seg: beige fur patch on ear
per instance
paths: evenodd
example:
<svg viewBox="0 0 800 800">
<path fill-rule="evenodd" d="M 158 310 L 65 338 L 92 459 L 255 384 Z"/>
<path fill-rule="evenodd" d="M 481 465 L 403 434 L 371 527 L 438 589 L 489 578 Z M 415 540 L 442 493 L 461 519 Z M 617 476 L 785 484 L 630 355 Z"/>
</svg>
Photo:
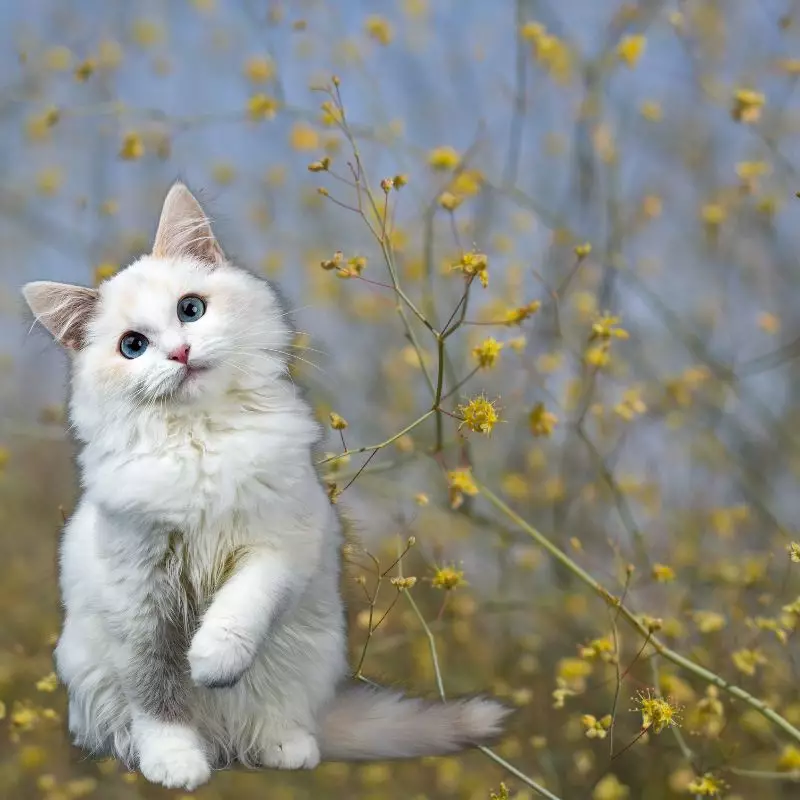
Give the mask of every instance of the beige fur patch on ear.
<svg viewBox="0 0 800 800">
<path fill-rule="evenodd" d="M 96 308 L 99 296 L 97 290 L 80 286 L 44 281 L 37 281 L 25 285 L 22 290 L 23 295 L 35 317 L 64 347 L 77 350 L 85 345 L 88 324 Z"/>
<path fill-rule="evenodd" d="M 197 200 L 184 184 L 176 182 L 166 196 L 153 246 L 153 256 L 167 258 L 192 257 L 213 265 L 219 264 L 225 261 L 224 255 L 211 229 L 210 221 Z"/>
</svg>

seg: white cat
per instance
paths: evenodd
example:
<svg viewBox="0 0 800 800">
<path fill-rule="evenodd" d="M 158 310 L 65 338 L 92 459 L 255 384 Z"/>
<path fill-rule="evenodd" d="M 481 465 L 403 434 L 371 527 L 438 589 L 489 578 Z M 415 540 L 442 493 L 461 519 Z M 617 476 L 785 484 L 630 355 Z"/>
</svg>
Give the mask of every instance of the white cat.
<svg viewBox="0 0 800 800">
<path fill-rule="evenodd" d="M 314 768 L 322 758 L 345 760 L 395 758 L 452 752 L 498 734 L 507 710 L 495 701 L 477 698 L 446 703 L 428 703 L 392 692 L 348 683 L 343 605 L 339 592 L 341 525 L 313 467 L 312 450 L 322 431 L 285 376 L 291 329 L 270 285 L 227 261 L 197 200 L 182 184 L 174 185 L 165 201 L 152 252 L 94 289 L 47 282 L 28 283 L 22 291 L 35 316 L 71 353 L 71 420 L 79 442 L 83 495 L 63 534 L 60 582 L 66 616 L 55 654 L 57 670 L 69 693 L 69 727 L 77 744 L 92 752 L 113 754 L 156 783 L 190 790 L 208 780 L 211 769 L 237 760 L 251 766 Z"/>
</svg>

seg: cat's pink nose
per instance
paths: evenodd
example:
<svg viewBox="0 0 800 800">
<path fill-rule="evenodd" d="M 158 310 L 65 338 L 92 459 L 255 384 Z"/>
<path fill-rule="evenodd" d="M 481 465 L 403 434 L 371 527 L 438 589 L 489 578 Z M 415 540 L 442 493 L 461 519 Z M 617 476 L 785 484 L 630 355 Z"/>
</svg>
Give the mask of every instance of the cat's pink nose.
<svg viewBox="0 0 800 800">
<path fill-rule="evenodd" d="M 168 355 L 168 359 L 178 362 L 185 365 L 188 363 L 190 349 L 190 345 L 182 345 L 172 350 Z"/>
</svg>

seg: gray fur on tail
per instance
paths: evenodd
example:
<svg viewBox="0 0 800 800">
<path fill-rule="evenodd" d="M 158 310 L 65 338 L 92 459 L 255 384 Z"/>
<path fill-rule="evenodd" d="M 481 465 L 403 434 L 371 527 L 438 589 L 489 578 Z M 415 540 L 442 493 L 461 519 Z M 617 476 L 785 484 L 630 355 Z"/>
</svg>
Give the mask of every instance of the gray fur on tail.
<svg viewBox="0 0 800 800">
<path fill-rule="evenodd" d="M 320 733 L 320 747 L 323 760 L 346 761 L 396 759 L 452 753 L 493 738 L 502 733 L 502 722 L 511 711 L 493 700 L 480 698 L 442 702 L 432 702 L 406 697 L 394 691 L 363 686 L 354 686 L 342 689 L 323 716 Z"/>
</svg>

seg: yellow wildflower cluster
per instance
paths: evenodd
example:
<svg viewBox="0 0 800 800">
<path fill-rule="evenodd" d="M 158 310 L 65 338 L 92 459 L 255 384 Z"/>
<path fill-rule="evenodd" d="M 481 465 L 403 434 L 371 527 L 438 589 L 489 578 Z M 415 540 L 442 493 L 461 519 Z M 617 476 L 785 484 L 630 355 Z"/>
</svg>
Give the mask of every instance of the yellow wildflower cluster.
<svg viewBox="0 0 800 800">
<path fill-rule="evenodd" d="M 529 22 L 521 27 L 520 34 L 524 40 L 531 42 L 534 58 L 547 69 L 551 76 L 559 83 L 566 83 L 570 80 L 572 72 L 572 57 L 567 44 L 555 35 L 548 32 L 544 25 L 536 22 Z"/>
<path fill-rule="evenodd" d="M 551 435 L 558 421 L 558 417 L 554 414 L 546 410 L 544 403 L 540 402 L 535 405 L 529 414 L 528 420 L 532 434 L 536 437 L 546 437 Z"/>
<path fill-rule="evenodd" d="M 489 435 L 499 420 L 498 412 L 494 405 L 496 401 L 490 401 L 482 395 L 470 399 L 466 404 L 459 405 L 458 409 L 463 419 L 461 427 L 465 425 L 472 431 Z"/>
<path fill-rule="evenodd" d="M 460 162 L 461 158 L 458 152 L 452 146 L 442 146 L 431 151 L 428 157 L 428 163 L 433 169 L 441 171 L 448 171 L 456 169 Z"/>
<path fill-rule="evenodd" d="M 605 739 L 609 730 L 612 725 L 612 716 L 608 714 L 599 719 L 592 715 L 586 714 L 581 717 L 581 723 L 585 730 L 585 737 L 590 738 Z"/>
<path fill-rule="evenodd" d="M 479 367 L 484 368 L 490 368 L 494 366 L 504 345 L 492 337 L 489 337 L 472 349 L 472 353 Z"/>
<path fill-rule="evenodd" d="M 524 321 L 538 312 L 541 307 L 541 301 L 532 301 L 526 305 L 508 310 L 505 314 L 503 322 L 508 326 L 519 325 Z"/>
<path fill-rule="evenodd" d="M 649 690 L 637 693 L 634 701 L 642 717 L 642 729 L 651 731 L 655 734 L 659 734 L 667 727 L 679 726 L 680 708 L 669 700 L 657 696 Z"/>
<path fill-rule="evenodd" d="M 634 67 L 638 62 L 644 52 L 646 45 L 646 38 L 641 35 L 627 35 L 621 39 L 616 49 L 616 53 L 619 59 L 625 63 L 628 67 Z"/>
<path fill-rule="evenodd" d="M 472 251 L 468 251 L 461 256 L 460 260 L 451 266 L 451 270 L 458 270 L 468 277 L 473 277 L 477 276 L 484 288 L 488 287 L 488 259 L 486 255 L 482 253 Z"/>
<path fill-rule="evenodd" d="M 749 89 L 742 88 L 737 90 L 734 95 L 731 111 L 731 114 L 734 120 L 747 124 L 756 122 L 760 119 L 763 108 L 765 104 L 765 96 L 759 92 Z"/>
<path fill-rule="evenodd" d="M 720 797 L 727 787 L 727 784 L 720 778 L 709 772 L 701 776 L 695 778 L 687 787 L 687 791 L 695 795 L 710 797 Z"/>
<path fill-rule="evenodd" d="M 435 588 L 450 591 L 466 584 L 464 577 L 464 572 L 455 568 L 455 566 L 450 565 L 436 568 L 434 576 L 431 580 L 431 585 Z"/>
<path fill-rule="evenodd" d="M 247 105 L 247 112 L 250 119 L 254 121 L 269 120 L 274 118 L 277 112 L 278 104 L 275 99 L 262 93 L 257 93 L 249 98 Z"/>
<path fill-rule="evenodd" d="M 450 504 L 452 508 L 456 509 L 462 505 L 464 496 L 472 496 L 477 495 L 479 491 L 472 475 L 471 469 L 467 468 L 461 468 L 448 472 L 448 483 L 450 498 Z"/>
</svg>

